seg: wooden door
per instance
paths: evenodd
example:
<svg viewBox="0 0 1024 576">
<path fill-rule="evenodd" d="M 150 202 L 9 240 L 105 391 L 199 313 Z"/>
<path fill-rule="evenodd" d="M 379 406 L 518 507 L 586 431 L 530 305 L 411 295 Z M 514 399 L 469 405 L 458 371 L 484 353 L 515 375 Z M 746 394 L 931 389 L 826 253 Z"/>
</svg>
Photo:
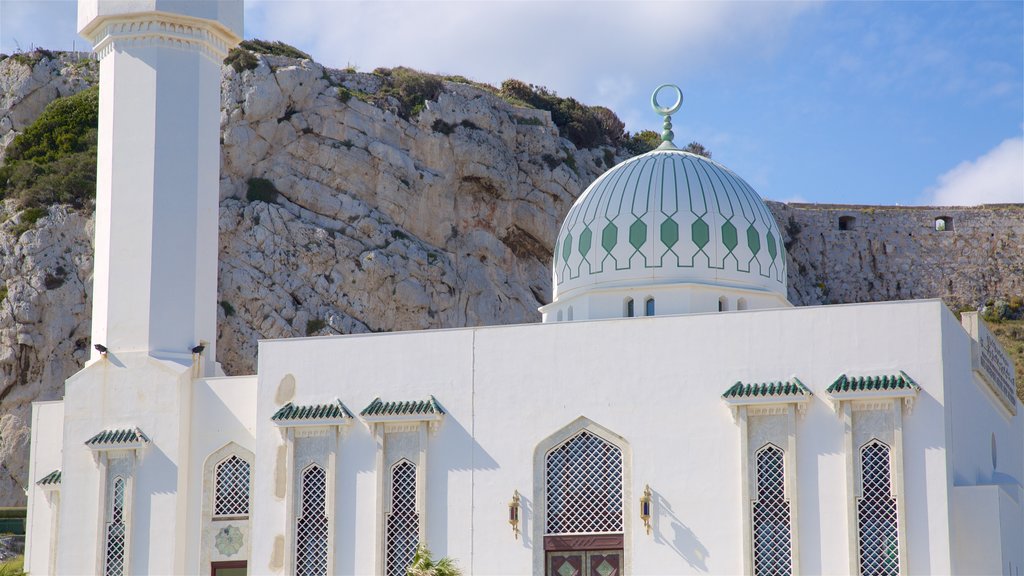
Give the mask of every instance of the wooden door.
<svg viewBox="0 0 1024 576">
<path fill-rule="evenodd" d="M 212 576 L 247 576 L 247 561 L 227 561 L 223 562 L 211 562 L 211 572 Z"/>
<path fill-rule="evenodd" d="M 553 551 L 547 553 L 546 576 L 622 576 L 622 550 L 601 550 L 599 551 Z"/>
</svg>

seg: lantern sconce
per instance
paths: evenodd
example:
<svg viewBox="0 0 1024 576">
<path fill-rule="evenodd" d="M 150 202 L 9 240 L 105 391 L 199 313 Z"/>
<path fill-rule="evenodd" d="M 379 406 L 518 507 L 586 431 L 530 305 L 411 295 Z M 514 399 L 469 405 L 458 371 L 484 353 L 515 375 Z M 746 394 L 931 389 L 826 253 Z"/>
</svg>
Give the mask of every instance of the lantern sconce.
<svg viewBox="0 0 1024 576">
<path fill-rule="evenodd" d="M 644 524 L 647 534 L 651 535 L 651 510 L 652 494 L 649 485 L 645 485 L 645 489 L 640 499 L 640 517 Z"/>
<path fill-rule="evenodd" d="M 519 525 L 520 519 L 520 496 L 517 489 L 508 505 L 508 521 L 512 528 L 515 537 L 517 540 L 520 533 Z"/>
</svg>

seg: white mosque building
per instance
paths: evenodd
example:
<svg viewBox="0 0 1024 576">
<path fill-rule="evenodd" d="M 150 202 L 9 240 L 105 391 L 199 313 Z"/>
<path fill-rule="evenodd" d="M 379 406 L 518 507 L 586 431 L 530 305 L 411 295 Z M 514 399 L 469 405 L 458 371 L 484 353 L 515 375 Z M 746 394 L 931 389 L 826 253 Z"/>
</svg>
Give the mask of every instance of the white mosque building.
<svg viewBox="0 0 1024 576">
<path fill-rule="evenodd" d="M 1024 569 L 1024 425 L 1012 365 L 977 315 L 955 316 L 938 300 L 793 308 L 786 299 L 786 256 L 778 226 L 758 195 L 741 178 L 716 162 L 678 150 L 666 125 L 663 147 L 614 166 L 580 196 L 563 223 L 553 261 L 554 294 L 540 324 L 262 341 L 256 376 L 224 377 L 215 361 L 220 65 L 242 31 L 242 0 L 79 0 L 79 27 L 100 55 L 100 109 L 92 359 L 67 382 L 64 400 L 34 404 L 26 568 L 32 574 L 403 575 L 417 542 L 454 559 L 466 574 L 590 576 L 676 574 L 1021 574 Z"/>
</svg>

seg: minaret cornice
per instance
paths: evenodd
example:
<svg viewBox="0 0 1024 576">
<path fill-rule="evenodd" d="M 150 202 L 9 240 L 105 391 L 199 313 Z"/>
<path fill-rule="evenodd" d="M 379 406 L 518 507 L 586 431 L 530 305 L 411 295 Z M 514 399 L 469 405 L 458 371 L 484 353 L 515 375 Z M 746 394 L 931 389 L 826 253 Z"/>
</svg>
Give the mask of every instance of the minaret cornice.
<svg viewBox="0 0 1024 576">
<path fill-rule="evenodd" d="M 196 50 L 219 63 L 225 58 L 229 50 L 242 40 L 232 30 L 217 21 L 161 11 L 149 11 L 126 14 L 99 15 L 81 30 L 81 35 L 90 40 L 99 60 L 117 48 L 153 46 L 160 46 Z"/>
</svg>

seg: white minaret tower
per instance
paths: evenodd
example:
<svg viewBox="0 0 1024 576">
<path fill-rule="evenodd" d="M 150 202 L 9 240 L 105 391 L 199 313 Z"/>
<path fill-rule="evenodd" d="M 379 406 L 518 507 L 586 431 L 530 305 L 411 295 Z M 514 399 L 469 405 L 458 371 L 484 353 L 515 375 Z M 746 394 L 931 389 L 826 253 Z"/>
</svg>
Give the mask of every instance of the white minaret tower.
<svg viewBox="0 0 1024 576">
<path fill-rule="evenodd" d="M 112 354 L 144 351 L 161 358 L 191 355 L 192 347 L 205 343 L 205 375 L 211 375 L 215 358 L 219 180 L 220 68 L 227 51 L 238 43 L 243 21 L 242 0 L 79 0 L 78 24 L 81 35 L 93 43 L 100 62 L 100 92 L 92 342 L 107 347 Z"/>
<path fill-rule="evenodd" d="M 216 297 L 218 238 L 220 88 L 222 61 L 242 34 L 243 0 L 79 0 L 79 32 L 93 43 L 100 61 L 100 96 L 92 343 L 101 346 L 84 368 L 66 381 L 60 454 L 63 482 L 50 564 L 45 568 L 33 564 L 32 573 L 127 575 L 194 573 L 200 541 L 194 537 L 201 483 L 193 445 L 192 398 L 197 379 L 215 375 Z M 203 343 L 205 362 L 191 350 Z"/>
</svg>

